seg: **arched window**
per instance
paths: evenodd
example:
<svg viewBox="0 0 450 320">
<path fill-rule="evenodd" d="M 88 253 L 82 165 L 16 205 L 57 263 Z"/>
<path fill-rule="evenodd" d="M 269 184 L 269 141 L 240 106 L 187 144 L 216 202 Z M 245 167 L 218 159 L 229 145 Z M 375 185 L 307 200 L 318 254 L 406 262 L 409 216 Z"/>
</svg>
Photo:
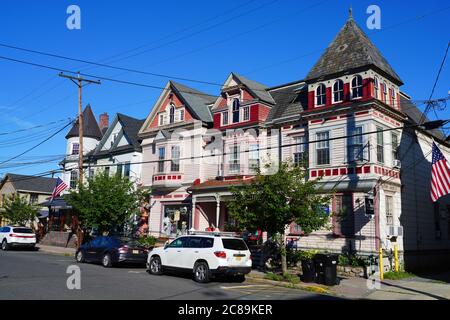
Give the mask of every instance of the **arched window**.
<svg viewBox="0 0 450 320">
<path fill-rule="evenodd" d="M 333 88 L 333 103 L 343 102 L 342 101 L 344 100 L 344 84 L 342 80 L 338 80 L 334 83 Z"/>
<path fill-rule="evenodd" d="M 322 106 L 326 104 L 326 86 L 323 84 L 321 84 L 317 87 L 316 92 L 316 106 Z"/>
<path fill-rule="evenodd" d="M 377 99 L 381 98 L 379 96 L 379 81 L 377 77 L 375 77 L 374 80 L 374 97 Z"/>
<path fill-rule="evenodd" d="M 175 122 L 175 106 L 172 104 L 171 103 L 170 110 L 169 123 L 172 124 Z"/>
<path fill-rule="evenodd" d="M 233 123 L 238 123 L 240 119 L 240 103 L 239 99 L 234 99 L 233 102 L 232 110 L 233 118 Z"/>
<path fill-rule="evenodd" d="M 361 98 L 363 95 L 363 80 L 361 76 L 359 74 L 352 79 L 351 86 L 352 97 L 353 99 L 357 98 Z"/>
</svg>

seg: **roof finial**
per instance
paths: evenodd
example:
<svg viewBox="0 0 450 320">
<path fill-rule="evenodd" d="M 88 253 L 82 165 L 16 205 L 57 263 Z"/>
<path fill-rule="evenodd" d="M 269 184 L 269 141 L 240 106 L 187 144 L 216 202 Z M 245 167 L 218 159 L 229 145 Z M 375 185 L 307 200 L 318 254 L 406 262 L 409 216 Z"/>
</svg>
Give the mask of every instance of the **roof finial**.
<svg viewBox="0 0 450 320">
<path fill-rule="evenodd" d="M 353 19 L 353 12 L 352 5 L 350 5 L 349 12 L 349 19 Z"/>
</svg>

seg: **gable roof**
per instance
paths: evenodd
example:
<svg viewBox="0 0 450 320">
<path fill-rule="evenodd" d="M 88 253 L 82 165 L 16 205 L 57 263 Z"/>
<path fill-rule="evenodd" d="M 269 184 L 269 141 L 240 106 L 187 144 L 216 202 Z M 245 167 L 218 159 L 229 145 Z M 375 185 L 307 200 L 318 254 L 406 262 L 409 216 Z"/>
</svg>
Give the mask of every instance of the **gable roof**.
<svg viewBox="0 0 450 320">
<path fill-rule="evenodd" d="M 56 185 L 57 179 L 55 178 L 39 177 L 24 175 L 13 174 L 7 173 L 3 179 L 0 185 L 2 186 L 6 182 L 10 181 L 16 191 L 24 191 L 36 193 L 49 194 L 51 195 Z"/>
<path fill-rule="evenodd" d="M 83 112 L 83 121 L 84 137 L 94 138 L 100 141 L 103 135 L 100 129 L 92 110 L 91 106 L 88 104 Z M 65 138 L 67 139 L 79 136 L 79 124 L 77 120 Z"/>
<path fill-rule="evenodd" d="M 213 122 L 211 111 L 209 105 L 213 104 L 216 101 L 217 97 L 207 94 L 197 90 L 175 82 L 170 80 L 170 84 L 172 88 L 177 94 L 193 112 L 199 119 L 205 122 Z"/>
<path fill-rule="evenodd" d="M 267 119 L 267 123 L 273 123 L 299 119 L 302 112 L 307 109 L 307 85 L 302 81 L 287 85 L 283 87 L 279 87 L 268 90 L 276 103 L 274 107 L 271 110 Z"/>
<path fill-rule="evenodd" d="M 136 151 L 141 153 L 142 149 L 139 140 L 138 133 L 143 124 L 145 120 L 141 120 L 119 113 L 118 113 L 111 124 L 108 129 L 105 133 L 101 141 L 94 151 L 90 155 L 96 156 L 100 156 L 116 152 L 120 152 L 123 153 Z M 112 133 L 117 123 L 120 123 L 122 128 L 120 132 L 120 138 L 125 137 L 128 142 L 128 145 L 122 146 L 117 146 L 121 139 L 119 139 L 107 150 L 102 150 L 104 145 Z"/>
<path fill-rule="evenodd" d="M 238 74 L 233 72 L 232 75 L 233 76 L 241 83 L 247 87 L 255 97 L 261 100 L 270 104 L 275 104 L 274 100 L 267 90 L 269 89 L 268 87 L 260 83 L 253 80 L 248 79 Z"/>
<path fill-rule="evenodd" d="M 346 71 L 363 67 L 373 66 L 399 84 L 403 84 L 401 79 L 376 47 L 356 23 L 351 16 L 346 23 L 308 74 L 305 80 L 311 80 L 340 73 Z"/>
</svg>

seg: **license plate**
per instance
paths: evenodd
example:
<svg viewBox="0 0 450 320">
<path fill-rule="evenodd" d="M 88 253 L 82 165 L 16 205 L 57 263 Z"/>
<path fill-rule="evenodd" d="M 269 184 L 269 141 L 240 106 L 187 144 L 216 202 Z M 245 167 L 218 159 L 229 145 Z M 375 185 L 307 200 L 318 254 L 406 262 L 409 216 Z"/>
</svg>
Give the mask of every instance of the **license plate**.
<svg viewBox="0 0 450 320">
<path fill-rule="evenodd" d="M 139 250 L 133 250 L 133 252 L 132 250 L 133 254 L 139 254 Z"/>
<path fill-rule="evenodd" d="M 241 257 L 236 257 L 236 261 L 241 261 Z"/>
</svg>

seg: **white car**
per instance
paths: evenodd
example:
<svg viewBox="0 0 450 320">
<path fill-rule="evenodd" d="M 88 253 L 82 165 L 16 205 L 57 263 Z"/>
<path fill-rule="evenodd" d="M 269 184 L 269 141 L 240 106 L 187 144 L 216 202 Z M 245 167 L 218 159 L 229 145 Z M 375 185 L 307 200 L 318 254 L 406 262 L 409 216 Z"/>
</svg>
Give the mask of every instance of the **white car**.
<svg viewBox="0 0 450 320">
<path fill-rule="evenodd" d="M 13 247 L 21 247 L 34 249 L 36 242 L 36 236 L 31 228 L 24 227 L 8 226 L 0 227 L 0 242 L 2 250 L 6 251 Z"/>
<path fill-rule="evenodd" d="M 208 234 L 204 235 L 194 234 L 193 235 L 183 236 L 176 239 L 163 247 L 156 248 L 149 252 L 147 264 L 147 272 L 154 275 L 160 275 L 165 271 L 177 271 L 193 273 L 195 281 L 202 283 L 208 283 L 210 278 L 219 275 L 232 276 L 244 280 L 246 274 L 250 273 L 252 265 L 251 254 L 245 242 L 240 238 L 218 234 Z"/>
</svg>

